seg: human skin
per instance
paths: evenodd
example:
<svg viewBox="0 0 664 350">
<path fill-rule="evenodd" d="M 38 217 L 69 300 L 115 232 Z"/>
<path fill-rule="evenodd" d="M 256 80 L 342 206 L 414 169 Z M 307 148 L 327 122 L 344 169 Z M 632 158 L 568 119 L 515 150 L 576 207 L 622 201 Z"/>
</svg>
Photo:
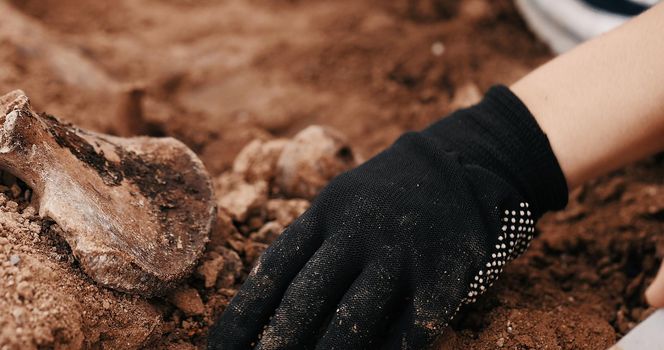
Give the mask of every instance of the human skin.
<svg viewBox="0 0 664 350">
<path fill-rule="evenodd" d="M 664 149 L 664 58 L 664 2 L 654 7 L 611 32 L 587 42 L 545 64 L 515 83 L 510 88 L 530 110 L 547 136 L 571 190 L 586 181 L 658 152 Z M 653 307 L 664 307 L 664 263 L 654 281 L 646 292 L 646 298 Z"/>
</svg>

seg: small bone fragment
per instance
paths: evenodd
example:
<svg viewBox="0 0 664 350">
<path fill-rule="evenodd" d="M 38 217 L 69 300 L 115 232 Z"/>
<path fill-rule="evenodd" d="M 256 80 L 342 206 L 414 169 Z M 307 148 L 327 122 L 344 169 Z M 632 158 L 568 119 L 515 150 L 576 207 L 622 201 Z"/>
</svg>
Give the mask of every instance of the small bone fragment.
<svg viewBox="0 0 664 350">
<path fill-rule="evenodd" d="M 40 216 L 50 218 L 60 226 L 63 237 L 68 243 L 84 271 L 94 280 L 102 285 L 122 291 L 151 296 L 164 293 L 191 272 L 207 241 L 215 211 L 211 182 L 203 165 L 193 152 L 177 140 L 170 138 L 120 138 L 86 131 L 64 124 L 54 117 L 33 112 L 28 99 L 22 91 L 17 90 L 0 97 L 0 168 L 17 176 L 31 187 L 38 202 Z"/>
</svg>

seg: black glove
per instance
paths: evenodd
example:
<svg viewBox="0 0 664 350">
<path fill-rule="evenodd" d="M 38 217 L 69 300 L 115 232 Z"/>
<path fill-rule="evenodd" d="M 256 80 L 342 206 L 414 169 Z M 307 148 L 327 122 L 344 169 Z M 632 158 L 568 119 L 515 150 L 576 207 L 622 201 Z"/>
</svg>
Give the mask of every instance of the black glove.
<svg viewBox="0 0 664 350">
<path fill-rule="evenodd" d="M 566 182 L 545 135 L 525 106 L 506 87 L 498 86 L 491 89 L 478 105 L 454 113 L 420 132 L 406 133 L 389 148 L 357 168 L 337 177 L 321 192 L 308 211 L 294 222 L 261 257 L 243 286 L 210 332 L 209 347 L 213 349 L 242 349 L 254 346 L 261 349 L 306 348 L 340 349 L 393 348 L 419 349 L 431 344 L 463 304 L 472 302 L 496 281 L 506 263 L 518 256 L 528 245 L 534 233 L 535 220 L 545 211 L 564 207 L 567 200 Z"/>
</svg>

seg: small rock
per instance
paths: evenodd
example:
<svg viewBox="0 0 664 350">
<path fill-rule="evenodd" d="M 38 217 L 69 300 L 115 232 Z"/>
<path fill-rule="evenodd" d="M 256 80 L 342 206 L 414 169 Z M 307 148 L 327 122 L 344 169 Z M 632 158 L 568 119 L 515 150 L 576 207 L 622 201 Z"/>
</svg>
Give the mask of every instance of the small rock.
<svg viewBox="0 0 664 350">
<path fill-rule="evenodd" d="M 627 310 L 625 306 L 622 306 L 617 312 L 615 318 L 615 322 L 620 333 L 625 334 L 633 327 L 633 325 L 628 319 L 627 314 L 628 314 Z"/>
<path fill-rule="evenodd" d="M 104 300 L 102 303 L 102 305 L 103 309 L 107 310 L 110 309 L 111 306 L 108 300 Z"/>
<path fill-rule="evenodd" d="M 222 271 L 220 275 L 218 276 L 216 286 L 218 288 L 231 288 L 235 283 L 236 279 L 240 277 L 243 268 L 243 264 L 241 259 L 238 254 L 234 251 L 224 247 L 220 247 L 218 251 L 224 259 L 224 266 Z"/>
<path fill-rule="evenodd" d="M 276 221 L 271 221 L 267 223 L 256 232 L 250 235 L 250 240 L 258 242 L 270 244 L 281 234 L 285 227 L 280 223 Z"/>
<path fill-rule="evenodd" d="M 276 165 L 278 159 L 282 151 L 288 142 L 286 139 L 279 139 L 267 141 L 256 139 L 243 148 L 237 156 L 233 164 L 233 171 L 243 176 L 245 180 L 249 182 L 262 181 L 271 182 L 275 175 Z"/>
<path fill-rule="evenodd" d="M 477 103 L 481 100 L 482 96 L 480 89 L 474 83 L 468 82 L 463 85 L 457 89 L 454 93 L 453 99 L 450 104 L 450 108 L 454 110 L 462 108 L 465 108 Z"/>
<path fill-rule="evenodd" d="M 389 28 L 395 26 L 395 19 L 387 13 L 380 11 L 377 7 L 371 11 L 369 11 L 365 14 L 362 15 L 363 19 L 359 27 L 360 30 L 364 32 L 373 32 L 377 31 L 384 32 Z"/>
<path fill-rule="evenodd" d="M 169 296 L 169 300 L 179 309 L 189 316 L 200 315 L 204 313 L 205 311 L 204 305 L 198 292 L 198 291 L 192 288 L 183 288 L 175 291 Z"/>
<path fill-rule="evenodd" d="M 439 41 L 437 41 L 433 43 L 431 47 L 431 51 L 434 56 L 440 56 L 444 53 L 445 49 L 445 47 L 443 43 Z"/>
<path fill-rule="evenodd" d="M 33 289 L 30 283 L 26 281 L 22 281 L 17 284 L 16 288 L 17 294 L 25 300 L 31 300 L 33 296 Z"/>
<path fill-rule="evenodd" d="M 303 214 L 310 206 L 310 202 L 303 199 L 272 199 L 267 202 L 266 206 L 267 216 L 269 220 L 275 220 L 284 227 L 290 225 L 292 221 Z"/>
<path fill-rule="evenodd" d="M 219 196 L 217 203 L 219 207 L 229 213 L 233 220 L 242 222 L 246 220 L 251 211 L 261 207 L 267 199 L 268 186 L 265 181 L 258 181 L 254 183 L 247 183 L 240 175 L 233 173 L 225 173 L 215 180 L 215 191 Z"/>
<path fill-rule="evenodd" d="M 253 216 L 247 220 L 246 225 L 250 232 L 251 231 L 256 230 L 260 228 L 264 225 L 264 222 L 263 217 L 259 216 Z"/>
<path fill-rule="evenodd" d="M 253 265 L 263 252 L 267 249 L 268 245 L 263 243 L 249 241 L 245 246 L 245 259 L 249 265 Z"/>
<path fill-rule="evenodd" d="M 16 212 L 19 206 L 17 202 L 9 200 L 10 201 L 7 201 L 5 205 L 7 209 L 11 212 Z"/>
<path fill-rule="evenodd" d="M 496 13 L 492 8 L 490 3 L 485 0 L 466 0 L 459 3 L 459 14 L 461 18 L 467 19 L 472 22 L 483 20 Z"/>
<path fill-rule="evenodd" d="M 21 322 L 23 317 L 26 313 L 26 311 L 24 308 L 20 307 L 16 307 L 11 310 L 12 317 L 13 316 L 17 321 Z"/>
<path fill-rule="evenodd" d="M 197 271 L 198 275 L 204 279 L 204 284 L 206 288 L 210 288 L 214 286 L 217 280 L 218 276 L 220 272 L 224 267 L 224 258 L 219 253 L 215 252 L 211 252 L 204 258 L 204 262 L 198 267 Z"/>
<path fill-rule="evenodd" d="M 11 255 L 10 258 L 10 264 L 14 266 L 18 264 L 20 261 L 21 260 L 19 256 L 17 255 Z"/>
<path fill-rule="evenodd" d="M 503 347 L 505 343 L 505 338 L 501 337 L 502 338 L 499 338 L 496 342 L 497 347 Z"/>
<path fill-rule="evenodd" d="M 210 233 L 210 238 L 209 247 L 215 247 L 224 245 L 228 240 L 231 237 L 238 232 L 235 226 L 229 213 L 222 209 L 217 209 L 217 219 Z"/>
<path fill-rule="evenodd" d="M 230 247 L 234 250 L 238 252 L 243 252 L 246 238 L 239 233 L 237 233 L 230 237 L 227 242 Z"/>
<path fill-rule="evenodd" d="M 15 183 L 10 188 L 11 193 L 13 198 L 18 198 L 20 195 L 22 191 L 20 187 Z"/>
<path fill-rule="evenodd" d="M 328 127 L 316 126 L 310 126 L 297 134 L 284 148 L 277 162 L 276 184 L 283 193 L 289 196 L 311 199 L 335 176 L 357 165 L 357 160 L 345 137 L 337 131 Z"/>
</svg>

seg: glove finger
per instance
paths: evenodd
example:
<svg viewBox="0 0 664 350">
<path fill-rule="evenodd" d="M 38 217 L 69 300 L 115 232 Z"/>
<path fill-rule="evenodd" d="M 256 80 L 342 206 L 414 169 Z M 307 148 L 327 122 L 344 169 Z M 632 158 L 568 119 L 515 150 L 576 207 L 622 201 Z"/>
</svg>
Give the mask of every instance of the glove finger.
<svg viewBox="0 0 664 350">
<path fill-rule="evenodd" d="M 360 276 L 356 279 L 339 304 L 325 333 L 317 345 L 318 349 L 346 348 L 351 349 L 366 349 L 375 347 L 374 341 L 377 334 L 385 325 L 387 318 L 391 313 L 391 307 L 394 303 L 398 292 L 398 283 L 395 273 L 377 264 L 372 264 L 362 272 Z"/>
<path fill-rule="evenodd" d="M 425 349 L 430 347 L 443 332 L 448 324 L 457 313 L 463 301 L 463 290 L 454 278 L 454 283 L 449 279 L 445 278 L 440 280 L 434 285 L 428 285 L 420 286 L 413 296 L 411 301 L 398 318 L 388 339 L 385 344 L 385 348 L 392 349 Z M 443 284 L 447 284 L 448 288 L 439 288 Z"/>
<path fill-rule="evenodd" d="M 302 268 L 322 243 L 322 237 L 314 234 L 306 219 L 301 217 L 295 222 L 266 250 L 252 270 L 248 278 L 216 323 L 210 328 L 208 343 L 208 349 L 244 349 L 253 347 L 264 327 L 279 304 L 284 293 L 292 280 Z"/>
<path fill-rule="evenodd" d="M 418 290 L 413 298 L 412 325 L 406 333 L 406 341 L 415 349 L 425 348 L 431 345 L 443 332 L 449 322 L 457 313 L 462 303 L 462 298 L 463 290 L 459 285 L 455 284 L 443 289 L 439 288 L 429 288 L 425 287 Z"/>
<path fill-rule="evenodd" d="M 269 325 L 263 334 L 256 349 L 304 348 L 312 346 L 323 325 L 324 321 L 331 315 L 338 302 L 359 273 L 359 267 L 354 266 L 346 256 L 344 246 L 327 241 L 313 256 L 289 286 Z"/>
<path fill-rule="evenodd" d="M 396 322 L 393 329 L 390 333 L 383 347 L 385 349 L 428 349 L 442 333 L 449 318 L 435 319 L 420 317 L 416 315 L 416 307 L 411 303 L 403 312 Z"/>
</svg>

